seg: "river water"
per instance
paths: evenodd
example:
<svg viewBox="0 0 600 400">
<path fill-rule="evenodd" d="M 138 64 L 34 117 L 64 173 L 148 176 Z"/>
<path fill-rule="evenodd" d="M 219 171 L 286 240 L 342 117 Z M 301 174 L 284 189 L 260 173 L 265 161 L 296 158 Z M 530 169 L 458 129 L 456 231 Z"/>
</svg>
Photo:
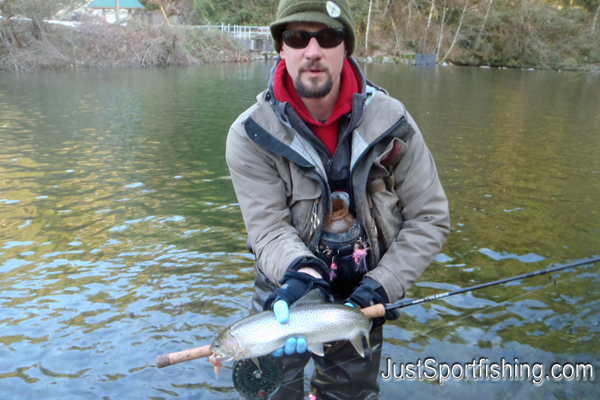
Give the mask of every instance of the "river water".
<svg viewBox="0 0 600 400">
<path fill-rule="evenodd" d="M 157 370 L 153 362 L 156 355 L 208 344 L 225 327 L 248 314 L 252 290 L 253 258 L 245 249 L 245 230 L 224 159 L 226 132 L 235 117 L 254 102 L 256 94 L 265 87 L 271 63 L 256 62 L 175 69 L 86 71 L 0 76 L 0 399 L 236 399 L 229 365 L 215 378 L 211 363 L 200 359 Z M 418 298 L 600 254 L 600 76 L 560 72 L 442 67 L 423 69 L 381 64 L 365 66 L 367 77 L 404 102 L 423 131 L 450 201 L 453 231 L 439 256 L 407 295 Z M 429 366 L 463 364 L 452 369 L 455 376 L 464 368 L 470 379 L 411 379 L 379 378 L 382 399 L 418 398 L 480 399 L 485 391 L 485 398 L 552 399 L 596 399 L 600 390 L 600 264 L 554 275 L 556 286 L 543 276 L 410 307 L 399 320 L 385 324 L 381 371 L 386 372 L 388 361 L 397 367 L 431 358 Z M 500 365 L 544 364 L 527 377 L 499 378 L 475 379 L 463 365 L 482 358 Z M 566 366 L 563 380 L 545 379 L 554 364 L 593 364 L 579 381 Z"/>
</svg>

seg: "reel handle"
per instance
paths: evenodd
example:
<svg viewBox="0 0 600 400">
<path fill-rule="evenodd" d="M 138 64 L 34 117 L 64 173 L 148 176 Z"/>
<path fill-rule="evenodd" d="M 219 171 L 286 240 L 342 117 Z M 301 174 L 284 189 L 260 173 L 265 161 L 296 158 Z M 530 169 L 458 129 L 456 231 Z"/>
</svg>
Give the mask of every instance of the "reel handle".
<svg viewBox="0 0 600 400">
<path fill-rule="evenodd" d="M 177 352 L 160 355 L 156 357 L 156 367 L 161 368 L 182 362 L 193 360 L 204 357 L 209 357 L 212 353 L 210 349 L 210 345 L 206 345 L 204 346 Z M 381 317 L 385 316 L 385 306 L 382 304 L 377 304 L 360 310 L 370 319 Z"/>
</svg>

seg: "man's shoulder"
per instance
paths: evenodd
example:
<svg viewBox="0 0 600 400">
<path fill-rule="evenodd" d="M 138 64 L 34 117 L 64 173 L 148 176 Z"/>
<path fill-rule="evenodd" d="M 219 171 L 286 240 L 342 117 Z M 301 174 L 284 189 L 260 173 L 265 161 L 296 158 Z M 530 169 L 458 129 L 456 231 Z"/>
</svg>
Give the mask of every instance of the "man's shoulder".
<svg viewBox="0 0 600 400">
<path fill-rule="evenodd" d="M 393 97 L 384 89 L 369 82 L 371 84 L 368 87 L 367 91 L 372 93 L 368 101 L 370 106 L 372 106 L 368 108 L 375 113 L 393 112 L 398 113 L 403 116 L 406 114 L 406 109 L 403 103 L 399 100 Z"/>
<path fill-rule="evenodd" d="M 266 101 L 266 97 L 267 89 L 257 95 L 256 99 L 257 101 L 251 106 L 239 115 L 233 123 L 232 128 L 236 125 L 241 125 L 257 110 L 261 107 L 265 105 L 269 106 L 268 101 Z"/>
<path fill-rule="evenodd" d="M 288 145 L 293 141 L 294 135 L 292 130 L 282 122 L 282 118 L 272 105 L 270 100 L 268 91 L 260 93 L 257 97 L 257 102 L 245 111 L 235 120 L 230 129 L 229 136 L 233 135 L 237 137 L 259 132 Z"/>
<path fill-rule="evenodd" d="M 375 86 L 371 86 L 368 90 L 368 94 L 365 111 L 363 118 L 362 129 L 358 128 L 368 141 L 374 140 L 382 134 L 386 132 L 391 128 L 397 125 L 401 120 L 406 119 L 408 114 L 405 107 L 400 101 L 389 95 L 387 91 Z"/>
</svg>

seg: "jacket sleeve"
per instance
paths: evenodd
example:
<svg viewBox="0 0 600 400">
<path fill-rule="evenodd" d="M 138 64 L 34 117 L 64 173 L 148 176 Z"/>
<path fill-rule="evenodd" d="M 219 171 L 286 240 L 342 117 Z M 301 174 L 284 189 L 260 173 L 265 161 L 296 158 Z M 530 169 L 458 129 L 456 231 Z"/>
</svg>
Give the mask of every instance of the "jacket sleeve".
<svg viewBox="0 0 600 400">
<path fill-rule="evenodd" d="M 226 149 L 226 158 L 248 235 L 248 243 L 257 260 L 257 267 L 272 282 L 277 284 L 289 268 L 303 258 L 314 258 L 292 225 L 292 216 L 288 204 L 289 189 L 281 175 L 286 174 L 285 165 L 279 156 L 264 149 L 248 139 L 243 123 L 243 114 L 232 126 L 228 135 Z"/>
<path fill-rule="evenodd" d="M 367 274 L 383 286 L 390 301 L 395 302 L 405 296 L 406 292 L 417 280 L 439 252 L 450 231 L 450 221 L 448 201 L 439 179 L 435 163 L 414 120 L 406 113 L 408 121 L 415 130 L 415 134 L 407 141 L 408 151 L 394 172 L 395 192 L 399 198 L 404 224 L 397 237 L 374 269 Z"/>
</svg>

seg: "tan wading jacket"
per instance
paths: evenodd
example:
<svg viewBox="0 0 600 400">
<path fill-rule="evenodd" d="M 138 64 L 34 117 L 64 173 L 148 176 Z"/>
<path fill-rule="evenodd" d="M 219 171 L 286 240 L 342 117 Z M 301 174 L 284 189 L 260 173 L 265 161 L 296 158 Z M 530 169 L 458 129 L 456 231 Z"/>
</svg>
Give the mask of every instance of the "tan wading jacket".
<svg viewBox="0 0 600 400">
<path fill-rule="evenodd" d="M 357 217 L 367 234 L 369 242 L 369 266 L 375 266 L 366 274 L 382 285 L 390 301 L 394 302 L 403 297 L 438 253 L 448 234 L 450 222 L 447 198 L 441 185 L 433 159 L 416 124 L 400 102 L 390 97 L 388 93 L 366 81 L 363 74 L 363 93 L 354 95 L 352 117 L 345 135 L 350 135 L 351 145 L 350 172 Z M 326 221 L 331 212 L 331 192 L 327 182 L 325 167 L 311 142 L 300 132 L 297 115 L 287 103 L 281 104 L 273 95 L 273 68 L 269 89 L 257 96 L 257 103 L 240 115 L 230 128 L 227 140 L 226 158 L 247 231 L 249 248 L 256 256 L 256 269 L 277 286 L 289 266 L 300 257 L 313 257 Z M 356 61 L 351 58 L 350 62 L 362 74 Z"/>
</svg>

